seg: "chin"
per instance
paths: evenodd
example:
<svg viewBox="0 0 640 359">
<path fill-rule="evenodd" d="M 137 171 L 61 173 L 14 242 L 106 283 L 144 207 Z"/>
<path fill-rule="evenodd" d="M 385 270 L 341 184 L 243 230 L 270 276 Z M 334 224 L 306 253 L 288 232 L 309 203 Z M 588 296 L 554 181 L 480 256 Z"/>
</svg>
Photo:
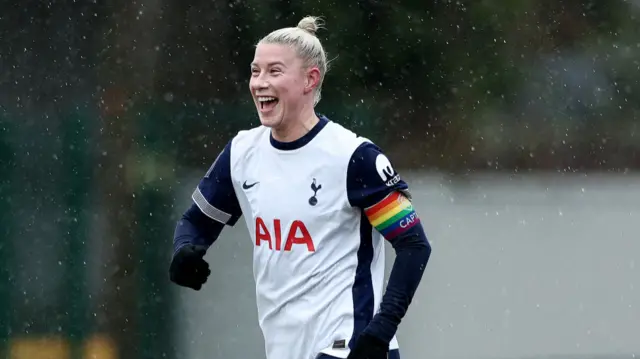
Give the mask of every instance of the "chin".
<svg viewBox="0 0 640 359">
<path fill-rule="evenodd" d="M 281 119 L 279 118 L 275 118 L 260 116 L 260 121 L 263 126 L 272 128 L 276 127 L 281 123 Z"/>
<path fill-rule="evenodd" d="M 272 128 L 277 127 L 282 123 L 282 119 L 283 119 L 282 113 L 274 111 L 273 111 L 269 113 L 263 113 L 259 111 L 258 112 L 259 118 L 261 123 L 263 126 Z"/>
</svg>

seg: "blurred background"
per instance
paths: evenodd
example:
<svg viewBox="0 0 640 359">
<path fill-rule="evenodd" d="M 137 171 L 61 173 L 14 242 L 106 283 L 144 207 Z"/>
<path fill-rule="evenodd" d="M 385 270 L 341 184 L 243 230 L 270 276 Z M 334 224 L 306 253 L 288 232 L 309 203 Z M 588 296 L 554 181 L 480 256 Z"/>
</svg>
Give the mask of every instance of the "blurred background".
<svg viewBox="0 0 640 359">
<path fill-rule="evenodd" d="M 259 124 L 247 89 L 254 44 L 271 30 L 294 25 L 305 15 L 324 16 L 327 29 L 318 33 L 333 61 L 317 111 L 380 144 L 410 185 L 434 252 L 423 281 L 398 334 L 405 358 L 632 358 L 640 354 L 640 225 L 640 123 L 640 0 L 629 0 L 321 1 L 303 0 L 138 0 L 86 1 L 4 1 L 0 13 L 0 358 L 18 359 L 265 358 L 257 319 L 251 264 L 251 244 L 244 223 L 226 231 L 206 256 L 215 269 L 205 289 L 195 292 L 170 285 L 168 278 L 174 223 L 189 204 L 191 192 L 224 145 L 236 132 Z M 394 252 L 387 247 L 388 267 Z"/>
</svg>

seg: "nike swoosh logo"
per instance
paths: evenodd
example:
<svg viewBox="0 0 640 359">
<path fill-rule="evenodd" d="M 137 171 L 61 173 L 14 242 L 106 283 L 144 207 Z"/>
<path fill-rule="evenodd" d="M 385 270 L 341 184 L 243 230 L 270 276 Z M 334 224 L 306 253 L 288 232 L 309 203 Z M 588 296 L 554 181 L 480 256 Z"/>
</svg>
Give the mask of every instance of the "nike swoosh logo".
<svg viewBox="0 0 640 359">
<path fill-rule="evenodd" d="M 245 181 L 242 186 L 245 190 L 252 188 L 254 186 L 260 182 L 255 182 L 251 184 L 247 184 L 247 182 Z"/>
</svg>

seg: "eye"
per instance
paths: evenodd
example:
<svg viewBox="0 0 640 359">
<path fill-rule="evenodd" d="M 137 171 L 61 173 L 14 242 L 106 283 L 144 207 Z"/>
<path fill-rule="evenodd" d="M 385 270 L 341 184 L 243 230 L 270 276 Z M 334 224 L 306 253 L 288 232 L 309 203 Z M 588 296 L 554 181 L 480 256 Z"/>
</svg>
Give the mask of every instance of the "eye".
<svg viewBox="0 0 640 359">
<path fill-rule="evenodd" d="M 282 73 L 280 72 L 282 71 L 278 68 L 274 68 L 270 70 L 270 73 L 275 75 L 276 74 Z"/>
<path fill-rule="evenodd" d="M 255 76 L 259 75 L 260 71 L 258 68 L 253 68 L 251 69 L 251 73 L 254 77 Z"/>
</svg>

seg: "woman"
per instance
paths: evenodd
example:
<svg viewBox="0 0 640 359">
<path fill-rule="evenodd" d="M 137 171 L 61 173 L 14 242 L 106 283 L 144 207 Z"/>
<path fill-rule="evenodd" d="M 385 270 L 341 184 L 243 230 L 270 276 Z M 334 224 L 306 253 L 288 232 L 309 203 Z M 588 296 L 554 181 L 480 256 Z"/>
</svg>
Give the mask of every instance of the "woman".
<svg viewBox="0 0 640 359">
<path fill-rule="evenodd" d="M 259 41 L 251 67 L 250 90 L 262 125 L 239 133 L 226 145 L 197 187 L 192 197 L 194 202 L 177 224 L 174 239 L 174 254 L 170 269 L 171 280 L 179 285 L 199 290 L 211 272 L 203 256 L 227 224 L 233 226 L 243 214 L 252 239 L 258 313 L 268 359 L 335 358 L 366 359 L 399 358 L 396 330 L 406 312 L 424 271 L 431 249 L 419 219 L 412 207 L 407 186 L 378 146 L 313 111 L 320 99 L 323 80 L 327 70 L 327 56 L 315 33 L 320 26 L 317 17 L 306 17 L 295 27 L 276 30 Z M 389 240 L 397 253 L 386 290 L 383 297 L 384 263 L 384 239 Z"/>
</svg>

